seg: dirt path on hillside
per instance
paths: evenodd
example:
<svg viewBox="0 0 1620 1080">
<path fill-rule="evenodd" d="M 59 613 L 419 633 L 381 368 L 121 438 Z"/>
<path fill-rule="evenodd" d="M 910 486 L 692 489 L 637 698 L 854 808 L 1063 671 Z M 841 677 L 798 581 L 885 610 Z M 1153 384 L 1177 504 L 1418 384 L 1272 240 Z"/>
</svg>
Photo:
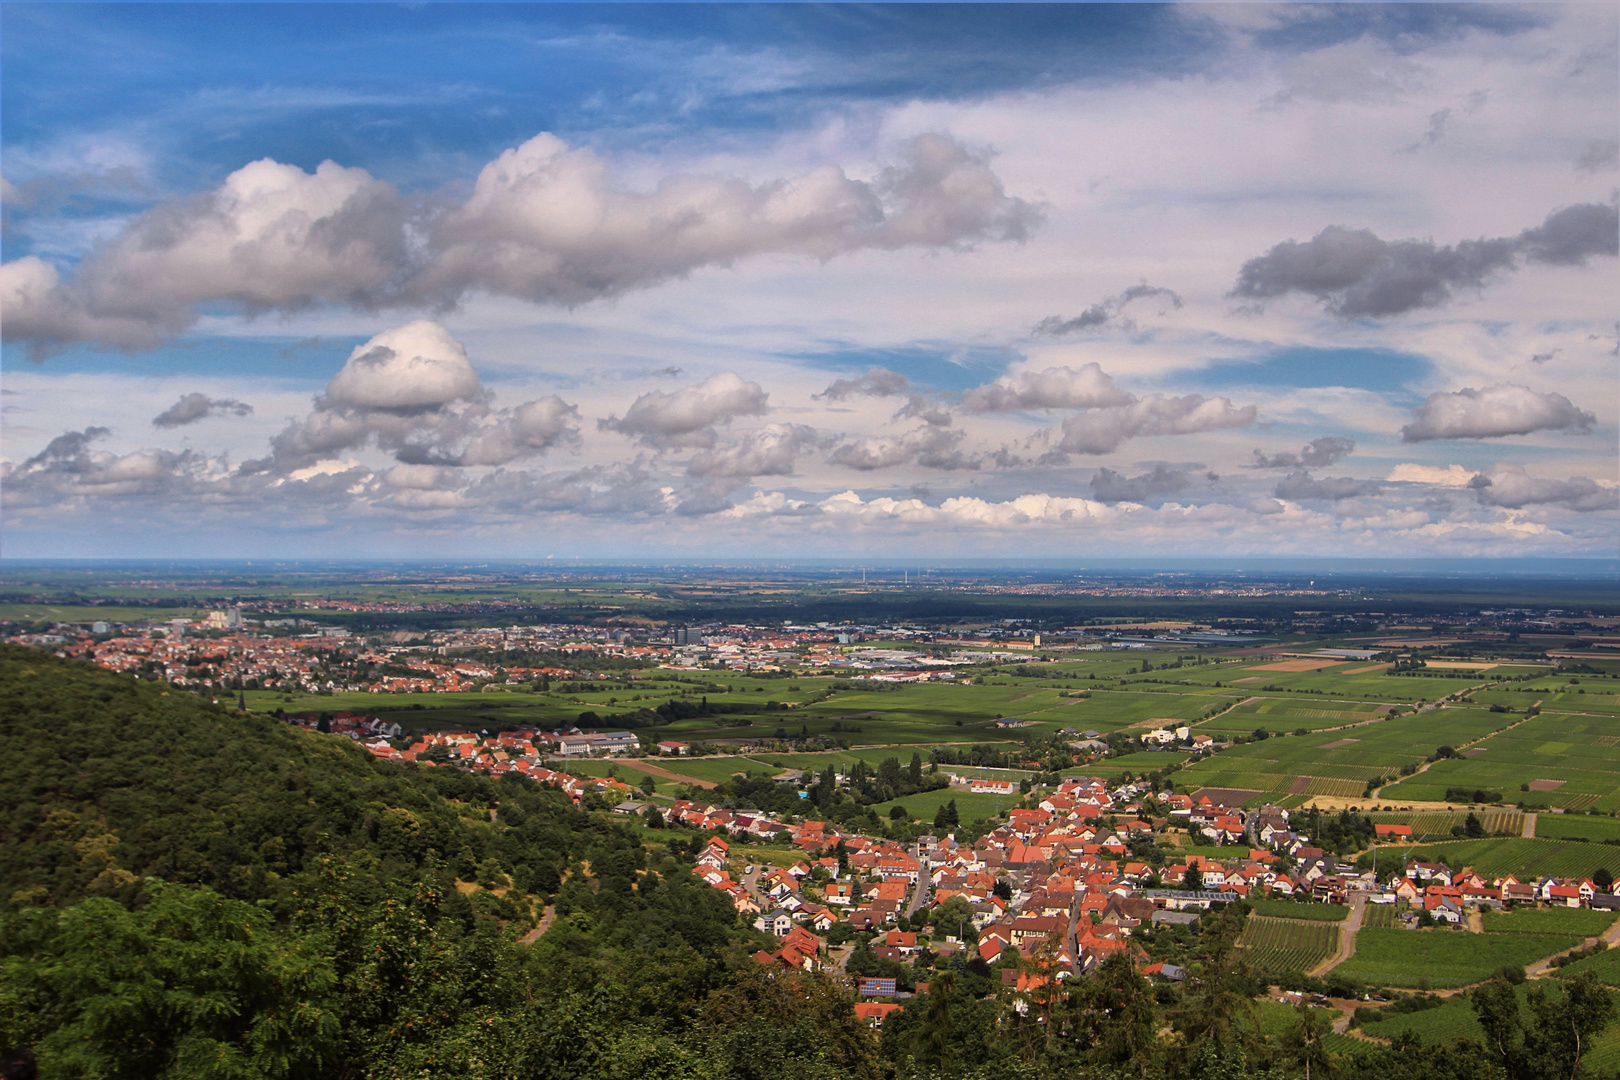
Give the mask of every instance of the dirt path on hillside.
<svg viewBox="0 0 1620 1080">
<path fill-rule="evenodd" d="M 1340 926 L 1339 945 L 1335 953 L 1308 972 L 1311 976 L 1319 978 L 1353 956 L 1355 952 L 1355 937 L 1362 924 L 1366 900 L 1365 894 L 1357 893 L 1350 898 L 1351 913 Z"/>
<path fill-rule="evenodd" d="M 1536 834 L 1538 816 L 1536 812 L 1530 812 L 1526 811 L 1524 815 L 1522 835 L 1525 838 L 1535 838 Z"/>
<path fill-rule="evenodd" d="M 548 931 L 555 919 L 556 914 L 554 905 L 548 905 L 543 909 L 542 917 L 538 925 L 520 939 L 520 944 L 531 945 Z"/>
</svg>

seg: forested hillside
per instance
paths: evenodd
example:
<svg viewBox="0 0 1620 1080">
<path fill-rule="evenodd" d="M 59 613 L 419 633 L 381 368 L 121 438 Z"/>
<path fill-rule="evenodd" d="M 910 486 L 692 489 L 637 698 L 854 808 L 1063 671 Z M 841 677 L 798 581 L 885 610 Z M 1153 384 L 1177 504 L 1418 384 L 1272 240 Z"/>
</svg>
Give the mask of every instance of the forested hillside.
<svg viewBox="0 0 1620 1080">
<path fill-rule="evenodd" d="M 1574 1075 L 1577 1053 L 1611 1016 L 1608 993 L 1581 979 L 1546 995 L 1496 982 L 1475 993 L 1488 1043 L 1359 1045 L 1325 1031 L 1326 1016 L 1253 1000 L 1265 984 L 1237 958 L 1243 906 L 1186 937 L 1186 982 L 1151 985 L 1121 952 L 1088 977 L 1045 984 L 1017 960 L 938 959 L 923 990 L 875 1031 L 856 1017 L 853 995 L 840 980 L 762 965 L 751 955 L 767 940 L 740 923 L 729 901 L 690 872 L 706 836 L 680 829 L 644 833 L 530 781 L 378 761 L 344 741 L 210 704 L 181 691 L 10 647 L 0 657 L 0 1048 L 32 1047 L 44 1078 L 442 1078 L 808 1080 L 1299 1077 L 1466 1080 Z M 556 918 L 533 944 L 519 943 L 549 903 Z"/>
</svg>

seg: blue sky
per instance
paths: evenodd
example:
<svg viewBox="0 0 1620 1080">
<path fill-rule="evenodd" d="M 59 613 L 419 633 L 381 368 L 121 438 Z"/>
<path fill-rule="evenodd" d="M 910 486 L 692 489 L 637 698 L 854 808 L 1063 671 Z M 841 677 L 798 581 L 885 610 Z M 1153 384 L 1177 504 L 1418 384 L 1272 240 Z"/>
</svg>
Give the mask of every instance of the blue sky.
<svg viewBox="0 0 1620 1080">
<path fill-rule="evenodd" d="M 1620 547 L 1615 10 L 1593 6 L 1377 5 L 6 5 L 0 6 L 0 249 L 0 458 L 4 556 L 436 555 L 1481 556 L 1613 555 Z"/>
</svg>

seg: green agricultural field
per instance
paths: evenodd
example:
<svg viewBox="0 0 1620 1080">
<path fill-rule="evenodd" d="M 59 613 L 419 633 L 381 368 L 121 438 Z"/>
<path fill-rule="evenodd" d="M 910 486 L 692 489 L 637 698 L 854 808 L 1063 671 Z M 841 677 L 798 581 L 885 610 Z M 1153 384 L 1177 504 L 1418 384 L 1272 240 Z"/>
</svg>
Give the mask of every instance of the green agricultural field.
<svg viewBox="0 0 1620 1080">
<path fill-rule="evenodd" d="M 1540 839 L 1508 838 L 1490 838 L 1481 840 L 1449 842 L 1424 846 L 1411 851 L 1410 858 L 1415 861 L 1441 861 L 1454 868 L 1470 866 L 1483 875 L 1490 877 L 1503 875 L 1576 877 L 1589 875 L 1602 866 L 1614 873 L 1620 870 L 1620 846 Z"/>
<path fill-rule="evenodd" d="M 960 820 L 963 824 L 982 819 L 988 819 L 1004 813 L 1018 804 L 1018 797 L 974 794 L 947 788 L 900 798 L 887 803 L 877 804 L 871 808 L 886 820 L 895 805 L 903 805 L 913 819 L 932 822 L 939 807 L 954 799 L 956 803 Z"/>
<path fill-rule="evenodd" d="M 722 783 L 737 773 L 767 773 L 774 775 L 782 771 L 760 761 L 744 757 L 722 758 L 702 758 L 660 757 L 654 762 L 660 767 L 674 773 L 713 783 Z"/>
<path fill-rule="evenodd" d="M 1580 936 L 1548 934 L 1473 934 L 1458 930 L 1363 929 L 1357 934 L 1355 955 L 1334 970 L 1374 986 L 1416 987 L 1426 978 L 1436 988 L 1462 986 L 1482 980 L 1503 965 L 1521 966 L 1579 944 Z"/>
<path fill-rule="evenodd" d="M 1367 904 L 1363 911 L 1363 928 L 1396 929 L 1400 927 L 1399 910 L 1394 903 L 1388 904 Z"/>
<path fill-rule="evenodd" d="M 152 607 L 127 607 L 107 605 L 35 604 L 0 603 L 0 620 L 28 623 L 37 622 L 87 625 L 96 621 L 144 625 L 153 622 L 163 622 L 175 618 L 197 619 L 206 617 L 206 612 L 187 602 L 176 600 L 174 606 Z"/>
<path fill-rule="evenodd" d="M 1487 735 L 1503 726 L 1503 716 L 1482 709 L 1449 709 L 1432 713 L 1408 714 L 1345 731 L 1318 732 L 1301 736 L 1286 735 L 1237 746 L 1191 765 L 1176 776 L 1178 785 L 1190 790 L 1201 786 L 1244 788 L 1262 792 L 1253 802 L 1290 792 L 1296 786 L 1305 790 L 1293 794 L 1339 795 L 1351 799 L 1363 793 L 1367 781 L 1395 774 L 1403 766 L 1416 766 L 1441 745 L 1458 745 Z"/>
<path fill-rule="evenodd" d="M 1604 810 L 1620 807 L 1620 742 L 1613 719 L 1544 712 L 1540 716 L 1519 722 L 1472 747 L 1481 752 L 1467 758 L 1439 761 L 1424 773 L 1385 788 L 1382 796 L 1402 801 L 1441 800 L 1450 787 L 1501 791 L 1508 801 L 1519 801 L 1528 806 L 1558 806 L 1573 809 L 1594 808 Z"/>
<path fill-rule="evenodd" d="M 1590 971 L 1602 982 L 1610 986 L 1620 987 L 1620 949 L 1609 949 L 1554 970 L 1555 977 L 1562 979 L 1572 978 L 1581 973 Z"/>
<path fill-rule="evenodd" d="M 1294 692 L 1320 691 L 1323 695 L 1359 697 L 1382 702 L 1398 702 L 1433 701 L 1478 685 L 1487 680 L 1472 677 L 1394 676 L 1383 674 L 1384 668 L 1358 674 L 1349 674 L 1356 669 L 1370 666 L 1359 662 L 1349 662 L 1312 672 L 1291 672 L 1268 670 L 1265 664 L 1225 669 L 1223 681 L 1228 685 L 1245 689 L 1272 686 Z"/>
<path fill-rule="evenodd" d="M 1222 846 L 1216 845 L 1188 845 L 1169 850 L 1169 858 L 1173 862 L 1195 854 L 1212 860 L 1223 861 L 1246 855 L 1248 849 L 1241 845 Z M 1161 835 L 1160 844 L 1167 842 L 1165 836 Z"/>
<path fill-rule="evenodd" d="M 1137 751 L 1062 771 L 1064 776 L 1094 776 L 1112 778 L 1128 773 L 1136 776 L 1160 771 L 1173 765 L 1179 765 L 1187 761 L 1191 755 L 1174 751 Z"/>
<path fill-rule="evenodd" d="M 886 757 L 897 757 L 903 766 L 908 764 L 913 749 L 907 748 L 902 752 L 891 750 L 883 751 L 875 759 L 868 756 L 868 752 L 844 751 L 793 753 L 760 752 L 741 755 L 731 758 L 691 761 L 692 765 L 706 765 L 713 769 L 729 768 L 731 772 L 743 771 L 779 773 L 786 769 L 795 769 L 807 772 L 820 772 L 832 764 L 842 771 L 852 766 L 859 760 L 866 760 L 872 765 Z M 922 759 L 927 760 L 925 752 Z"/>
<path fill-rule="evenodd" d="M 1254 1007 L 1253 1017 L 1259 1030 L 1269 1033 L 1276 1033 L 1288 1030 L 1296 1024 L 1298 1014 L 1295 1006 L 1269 1000 L 1258 1000 L 1253 1003 Z M 1335 1019 L 1342 1014 L 1339 1009 L 1311 1007 L 1311 1012 L 1320 1014 L 1330 1019 Z"/>
<path fill-rule="evenodd" d="M 1410 1032 L 1429 1045 L 1452 1042 L 1459 1039 L 1482 1041 L 1485 1035 L 1466 996 L 1458 995 L 1445 1000 L 1437 1009 L 1391 1016 L 1386 1020 L 1362 1025 L 1362 1030 L 1372 1036 L 1388 1039 Z M 1584 1066 L 1600 1075 L 1607 1074 L 1620 1064 L 1620 1022 L 1613 1022 L 1595 1036 L 1583 1059 Z M 1543 992 L 1557 992 L 1554 984 L 1538 983 Z M 1522 1004 L 1529 987 L 1521 986 L 1516 989 Z M 1571 965 L 1559 971 L 1572 973 L 1580 965 Z M 1620 994 L 1615 999 L 1620 1006 Z"/>
<path fill-rule="evenodd" d="M 1338 947 L 1340 929 L 1336 923 L 1319 921 L 1251 915 L 1246 921 L 1238 942 L 1247 961 L 1268 974 L 1280 974 L 1293 971 L 1307 971 L 1331 956 Z"/>
<path fill-rule="evenodd" d="M 1412 826 L 1414 840 L 1419 843 L 1452 838 L 1452 828 L 1463 826 L 1469 811 L 1429 811 L 1415 810 L 1406 812 L 1375 812 L 1369 815 L 1375 823 L 1405 824 Z M 1490 834 L 1503 833 L 1513 835 L 1522 835 L 1525 814 L 1517 810 L 1484 809 L 1474 812 L 1485 831 Z"/>
<path fill-rule="evenodd" d="M 1350 910 L 1349 906 L 1311 902 L 1277 899 L 1255 899 L 1247 901 L 1254 914 L 1260 916 L 1324 922 L 1341 922 L 1348 918 Z"/>
<path fill-rule="evenodd" d="M 1581 909 L 1559 908 L 1538 908 L 1502 912 L 1487 911 L 1482 914 L 1485 932 L 1493 934 L 1506 933 L 1570 934 L 1584 937 L 1597 937 L 1614 925 L 1617 917 L 1614 913 Z"/>
<path fill-rule="evenodd" d="M 1589 841 L 1600 843 L 1608 841 L 1620 842 L 1620 819 L 1584 814 L 1568 814 L 1542 813 L 1537 816 L 1535 835 L 1540 838 Z"/>
<path fill-rule="evenodd" d="M 1465 996 L 1456 996 L 1446 1000 L 1439 1007 L 1419 1012 L 1391 1016 L 1387 1019 L 1361 1025 L 1361 1030 L 1372 1036 L 1388 1039 L 1403 1033 L 1415 1034 L 1426 1045 L 1447 1043 L 1462 1039 L 1480 1040 L 1483 1036 L 1474 1011 Z"/>
<path fill-rule="evenodd" d="M 1206 691 L 1181 692 L 1191 688 L 1175 688 L 1160 692 L 1109 690 L 1094 690 L 1088 699 L 1068 699 L 1069 703 L 1062 707 L 1063 725 L 1082 731 L 1090 729 L 1105 733 L 1138 724 L 1143 730 L 1189 724 L 1214 709 L 1222 708 L 1239 698 L 1215 696 Z"/>
<path fill-rule="evenodd" d="M 1533 704 L 1539 703 L 1541 710 L 1577 713 L 1594 713 L 1612 715 L 1620 713 L 1620 694 L 1612 680 L 1587 680 L 1586 684 L 1551 687 L 1519 686 L 1480 692 L 1474 696 L 1487 704 L 1501 704 L 1520 713 Z"/>
<path fill-rule="evenodd" d="M 1197 732 L 1215 736 L 1250 733 L 1262 728 L 1272 734 L 1290 734 L 1301 729 L 1312 731 L 1339 729 L 1379 719 L 1378 713 L 1342 713 L 1330 708 L 1321 708 L 1259 714 L 1243 710 L 1235 710 L 1199 723 Z"/>
</svg>

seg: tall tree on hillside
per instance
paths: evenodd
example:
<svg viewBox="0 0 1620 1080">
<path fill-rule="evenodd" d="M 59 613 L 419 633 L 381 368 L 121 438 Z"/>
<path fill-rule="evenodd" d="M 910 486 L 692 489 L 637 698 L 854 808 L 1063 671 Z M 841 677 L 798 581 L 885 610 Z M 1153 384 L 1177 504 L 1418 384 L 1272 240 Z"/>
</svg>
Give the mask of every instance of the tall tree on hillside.
<svg viewBox="0 0 1620 1080">
<path fill-rule="evenodd" d="M 1323 1011 L 1314 1009 L 1302 1002 L 1298 1005 L 1296 1022 L 1283 1037 L 1284 1045 L 1296 1066 L 1303 1070 L 1304 1080 L 1320 1080 L 1334 1076 L 1333 1060 L 1324 1043 L 1324 1037 L 1332 1031 L 1332 1023 Z"/>
<path fill-rule="evenodd" d="M 1544 984 L 1529 988 L 1523 1010 L 1514 986 L 1501 975 L 1470 992 L 1468 998 L 1485 1033 L 1485 1044 L 1511 1080 L 1538 1080 L 1542 1078 L 1579 1076 L 1582 1059 L 1589 1051 L 1594 1037 L 1612 1021 L 1616 1012 L 1611 995 L 1588 971 L 1566 982 L 1561 992 L 1551 990 Z"/>
</svg>

